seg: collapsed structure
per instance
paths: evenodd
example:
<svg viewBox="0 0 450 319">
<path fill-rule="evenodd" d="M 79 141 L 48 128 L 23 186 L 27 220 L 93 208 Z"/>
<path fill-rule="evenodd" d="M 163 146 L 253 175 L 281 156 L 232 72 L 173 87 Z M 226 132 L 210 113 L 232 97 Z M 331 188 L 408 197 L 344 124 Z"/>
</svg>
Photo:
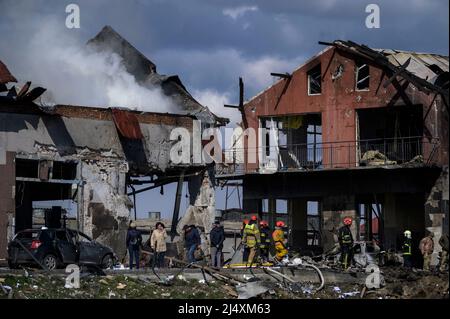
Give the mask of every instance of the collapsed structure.
<svg viewBox="0 0 450 319">
<path fill-rule="evenodd" d="M 173 128 L 183 128 L 192 133 L 194 120 L 200 120 L 203 127 L 217 127 L 227 123 L 227 119 L 217 117 L 193 98 L 184 86 L 178 76 L 168 76 L 157 74 L 155 65 L 110 27 L 106 27 L 87 44 L 99 51 L 112 51 L 121 57 L 128 72 L 133 75 L 140 85 L 150 88 L 159 87 L 177 108 L 176 114 L 132 111 L 128 109 L 85 106 L 63 105 L 45 107 L 34 102 L 46 89 L 37 87 L 29 91 L 31 82 L 27 82 L 18 93 L 11 83 L 18 81 L 0 61 L 0 92 L 4 92 L 0 99 L 0 259 L 5 259 L 7 243 L 18 231 L 36 226 L 34 202 L 40 201 L 73 200 L 76 204 L 76 214 L 72 226 L 114 249 L 119 257 L 125 254 L 125 237 L 134 204 L 129 196 L 176 181 L 178 185 L 172 220 L 178 221 L 182 187 L 184 182 L 188 180 L 191 206 L 188 210 L 207 215 L 203 220 L 209 220 L 208 228 L 214 217 L 214 200 L 210 200 L 205 210 L 204 192 L 213 193 L 214 168 L 201 163 L 176 164 L 171 161 L 170 149 L 178 140 L 171 135 Z M 46 224 L 60 228 L 63 215 L 61 206 L 54 206 L 45 216 Z M 146 188 L 136 191 L 134 185 L 149 184 Z M 176 235 L 176 221 L 172 226 L 172 236 Z M 203 182 L 206 176 L 209 180 L 207 184 Z M 129 186 L 133 191 L 127 192 Z"/>
<path fill-rule="evenodd" d="M 243 179 L 243 208 L 245 212 L 255 212 L 268 217 L 272 228 L 276 218 L 287 219 L 290 230 L 289 239 L 291 248 L 303 251 L 327 252 L 334 247 L 338 228 L 342 225 L 343 216 L 351 216 L 357 222 L 352 225 L 353 237 L 363 241 L 377 240 L 384 249 L 400 249 L 403 230 L 412 230 L 415 248 L 427 230 L 434 232 L 436 241 L 448 230 L 448 101 L 449 61 L 448 56 L 391 50 L 377 50 L 348 41 L 335 41 L 327 44 L 327 48 L 290 73 L 271 73 L 281 79 L 239 107 L 243 115 L 243 128 L 256 130 L 266 128 L 265 132 L 257 134 L 257 145 L 249 145 L 248 139 L 244 139 L 245 157 L 244 165 L 227 165 L 241 169 L 218 176 L 219 181 Z M 436 243 L 435 256 L 440 249 Z M 248 160 L 252 157 L 257 159 L 255 163 Z M 240 152 L 234 148 L 226 152 Z"/>
</svg>

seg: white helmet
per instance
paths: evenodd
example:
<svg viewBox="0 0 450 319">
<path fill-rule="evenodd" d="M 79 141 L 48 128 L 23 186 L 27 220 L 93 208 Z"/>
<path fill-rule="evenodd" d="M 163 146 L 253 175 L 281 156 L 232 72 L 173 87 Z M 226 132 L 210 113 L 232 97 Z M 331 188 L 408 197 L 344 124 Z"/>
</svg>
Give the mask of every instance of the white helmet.
<svg viewBox="0 0 450 319">
<path fill-rule="evenodd" d="M 407 230 L 404 231 L 404 236 L 408 238 L 411 238 L 411 231 Z"/>
</svg>

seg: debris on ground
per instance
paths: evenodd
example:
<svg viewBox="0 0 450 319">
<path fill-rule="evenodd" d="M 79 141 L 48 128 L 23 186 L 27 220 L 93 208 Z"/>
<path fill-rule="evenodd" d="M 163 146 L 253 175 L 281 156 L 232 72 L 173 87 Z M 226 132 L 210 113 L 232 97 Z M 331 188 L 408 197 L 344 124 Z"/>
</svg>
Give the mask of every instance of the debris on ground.
<svg viewBox="0 0 450 319">
<path fill-rule="evenodd" d="M 398 162 L 389 160 L 384 154 L 377 150 L 370 150 L 366 152 L 365 152 L 362 157 L 361 162 L 366 164 L 369 165 L 375 165 L 373 166 L 380 165 L 389 165 L 398 164 L 396 163 Z"/>
<path fill-rule="evenodd" d="M 80 278 L 80 288 L 66 289 L 65 275 L 54 273 L 29 273 L 27 277 L 23 273 L 15 274 L 2 274 L 0 278 L 0 299 L 14 298 L 21 299 L 83 299 L 87 298 L 108 299 L 159 299 L 163 298 L 178 299 L 202 298 L 213 299 L 234 299 L 241 298 L 276 299 L 396 299 L 432 298 L 449 299 L 449 290 L 448 273 L 429 273 L 421 271 L 409 271 L 399 267 L 384 267 L 381 271 L 384 277 L 385 284 L 379 288 L 368 288 L 364 282 L 354 282 L 326 283 L 322 290 L 317 290 L 317 283 L 301 282 L 301 278 L 293 277 L 299 282 L 260 280 L 257 274 L 245 282 L 237 283 L 229 283 L 218 280 L 187 279 L 182 274 L 174 276 L 168 285 L 144 274 L 132 275 L 118 274 L 103 276 L 91 275 Z"/>
</svg>

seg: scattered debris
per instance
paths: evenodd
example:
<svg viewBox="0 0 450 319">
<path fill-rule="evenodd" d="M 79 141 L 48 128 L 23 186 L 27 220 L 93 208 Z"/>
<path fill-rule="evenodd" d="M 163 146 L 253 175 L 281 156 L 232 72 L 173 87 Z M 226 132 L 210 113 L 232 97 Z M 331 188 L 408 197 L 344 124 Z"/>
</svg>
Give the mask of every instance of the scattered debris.
<svg viewBox="0 0 450 319">
<path fill-rule="evenodd" d="M 362 157 L 361 162 L 371 166 L 382 165 L 394 165 L 398 162 L 389 160 L 384 154 L 377 150 L 371 150 L 366 152 L 365 152 Z"/>
<path fill-rule="evenodd" d="M 268 291 L 270 288 L 264 286 L 264 282 L 258 281 L 254 281 L 242 285 L 238 285 L 237 284 L 236 289 L 238 293 L 238 299 L 248 299 L 254 297 L 255 297 Z"/>
</svg>

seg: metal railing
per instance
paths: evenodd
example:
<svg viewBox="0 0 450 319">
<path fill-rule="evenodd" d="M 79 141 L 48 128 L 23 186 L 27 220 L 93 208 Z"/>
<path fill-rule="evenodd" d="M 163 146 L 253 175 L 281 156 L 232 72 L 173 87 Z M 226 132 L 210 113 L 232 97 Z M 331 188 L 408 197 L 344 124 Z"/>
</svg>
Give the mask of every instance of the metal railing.
<svg viewBox="0 0 450 319">
<path fill-rule="evenodd" d="M 253 152 L 263 158 L 263 163 L 253 164 L 254 170 L 268 168 L 280 171 L 287 170 L 315 170 L 337 168 L 348 168 L 364 166 L 402 165 L 409 164 L 429 164 L 437 152 L 439 145 L 438 141 L 429 142 L 420 136 L 406 137 L 349 141 L 340 142 L 295 144 L 265 147 L 261 148 L 249 148 L 245 150 L 247 159 L 249 153 Z M 229 164 L 218 164 L 217 169 L 218 175 L 225 174 L 241 174 L 248 170 L 249 164 L 233 162 Z M 240 152 L 236 149 L 223 151 L 229 158 L 233 158 L 233 154 Z"/>
</svg>

